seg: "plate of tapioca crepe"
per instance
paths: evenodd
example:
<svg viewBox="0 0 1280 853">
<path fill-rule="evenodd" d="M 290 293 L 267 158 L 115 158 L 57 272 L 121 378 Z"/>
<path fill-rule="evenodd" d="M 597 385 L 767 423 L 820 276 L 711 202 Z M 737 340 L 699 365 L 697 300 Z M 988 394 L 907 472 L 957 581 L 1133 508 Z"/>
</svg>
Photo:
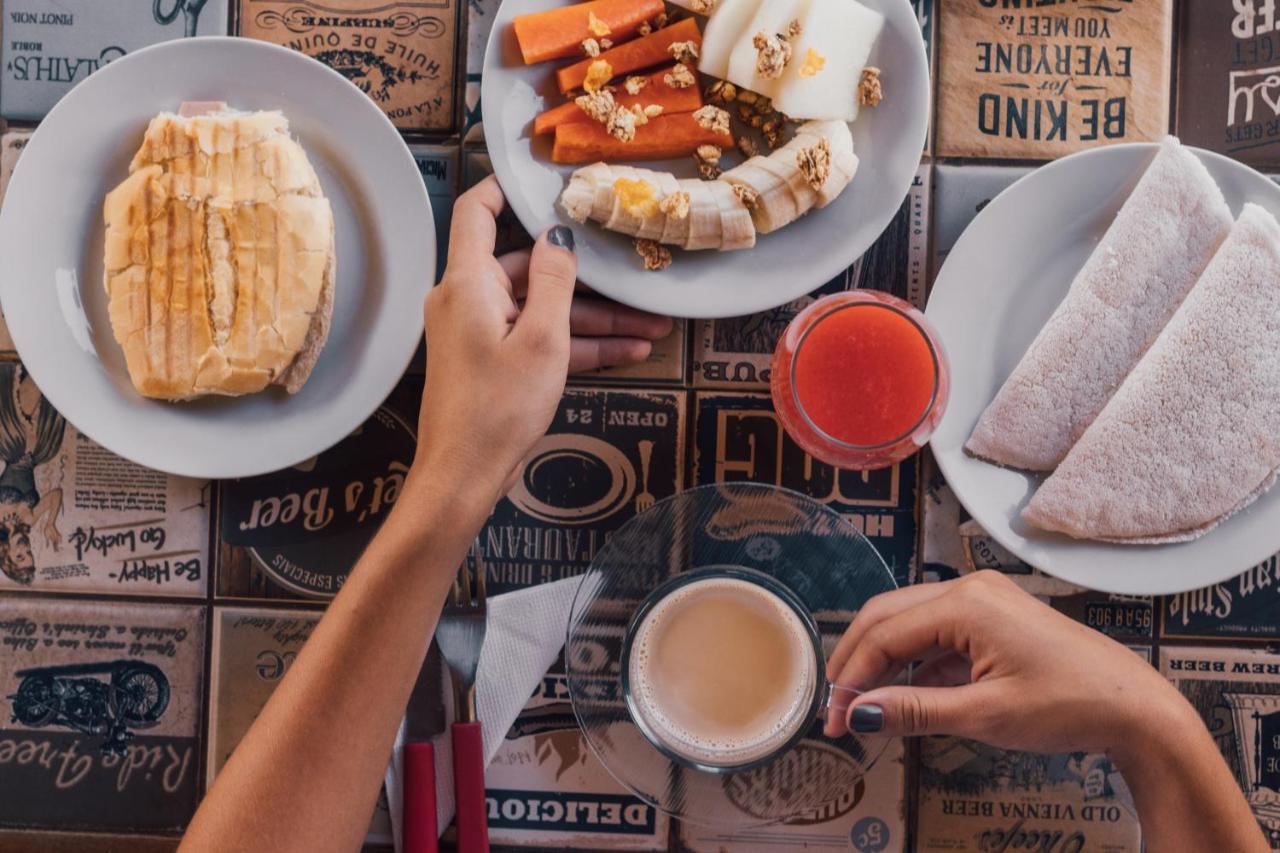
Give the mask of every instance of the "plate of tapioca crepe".
<svg viewBox="0 0 1280 853">
<path fill-rule="evenodd" d="M 422 338 L 421 308 L 436 267 L 430 202 L 409 150 L 377 105 L 341 75 L 298 52 L 248 39 L 198 38 L 169 42 L 129 54 L 94 73 L 59 102 L 32 136 L 15 170 L 0 215 L 0 303 L 19 354 L 41 392 L 78 429 L 115 453 L 151 468 L 205 479 L 247 476 L 302 463 L 350 434 L 376 410 L 402 375 Z"/>
<path fill-rule="evenodd" d="M 1280 551 L 1280 490 L 1272 489 L 1280 469 L 1280 228 L 1280 188 L 1255 171 L 1226 157 L 1182 145 L 1171 136 L 1158 143 L 1114 145 L 1072 155 L 1032 172 L 994 199 L 963 233 L 938 275 L 926 310 L 951 358 L 953 390 L 950 406 L 931 443 L 946 480 L 973 519 L 1019 558 L 1047 573 L 1094 589 L 1126 594 L 1162 594 L 1199 588 L 1233 576 Z"/>
</svg>

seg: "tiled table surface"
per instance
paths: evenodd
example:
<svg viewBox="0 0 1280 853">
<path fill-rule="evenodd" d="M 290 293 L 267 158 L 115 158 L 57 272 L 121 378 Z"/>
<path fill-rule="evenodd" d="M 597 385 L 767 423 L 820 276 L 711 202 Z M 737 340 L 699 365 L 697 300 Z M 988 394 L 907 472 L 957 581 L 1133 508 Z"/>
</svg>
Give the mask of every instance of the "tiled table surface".
<svg viewBox="0 0 1280 853">
<path fill-rule="evenodd" d="M 148 472 L 102 451 L 43 402 L 5 335 L 0 333 L 0 409 L 41 426 L 1 441 L 0 517 L 9 533 L 30 527 L 30 553 L 11 547 L 0 566 L 0 850 L 171 850 L 203 791 L 294 656 L 391 499 L 408 456 L 422 375 L 413 368 L 381 412 L 334 459 L 242 484 L 197 482 Z M 526 484 L 498 507 L 482 536 L 494 589 L 511 589 L 580 573 L 610 532 L 632 515 L 641 490 L 660 499 L 690 485 L 740 479 L 786 485 L 829 503 L 863 529 L 905 583 L 929 582 L 988 567 L 1004 571 L 1062 611 L 1126 642 L 1178 685 L 1202 713 L 1276 846 L 1280 845 L 1280 780 L 1272 728 L 1280 707 L 1280 618 L 1280 569 L 1275 558 L 1213 589 L 1162 598 L 1122 598 L 1072 588 L 1016 562 L 966 516 L 927 457 L 867 475 L 835 471 L 806 457 L 781 431 L 767 395 L 768 354 L 801 301 L 773 312 L 730 320 L 682 322 L 646 365 L 574 379 L 543 449 L 590 462 Z M 1266 169 L 1280 163 L 1280 36 L 1268 3 L 914 0 L 935 69 L 935 135 L 902 212 L 867 255 L 822 291 L 876 286 L 923 304 L 930 281 L 965 226 L 998 191 L 1046 160 L 1098 144 L 1152 139 L 1167 131 Z M 813 847 L 869 851 L 1018 849 L 1037 836 L 1054 849 L 1140 850 L 1141 838 L 1124 782 L 1102 756 L 1015 754 L 945 737 L 896 746 L 836 808 L 776 831 L 727 835 L 670 823 L 625 794 L 586 749 L 567 712 L 564 679 L 555 667 L 516 725 L 488 775 L 497 845 L 548 849 L 750 851 Z M 279 41 L 337 67 L 379 102 L 412 143 L 442 229 L 456 193 L 489 172 L 477 102 L 482 53 L 496 0 L 411 0 L 161 0 L 3 0 L 0 28 L 0 192 L 31 130 L 57 97 L 105 61 L 159 39 L 227 32 Z M 23 685 L 40 678 L 65 678 L 83 691 L 88 717 L 38 720 L 23 712 Z M 121 679 L 151 679 L 154 719 L 120 719 L 109 706 L 109 684 Z M 802 772 L 838 768 L 843 752 L 814 740 Z M 579 511 L 621 481 L 631 491 L 583 519 Z M 371 819 L 370 846 L 386 844 L 386 811 Z M 529 239 L 508 219 L 501 232 L 506 247 Z M 744 812 L 762 791 L 736 792 Z M 100 748 L 128 732 L 123 752 Z"/>
</svg>

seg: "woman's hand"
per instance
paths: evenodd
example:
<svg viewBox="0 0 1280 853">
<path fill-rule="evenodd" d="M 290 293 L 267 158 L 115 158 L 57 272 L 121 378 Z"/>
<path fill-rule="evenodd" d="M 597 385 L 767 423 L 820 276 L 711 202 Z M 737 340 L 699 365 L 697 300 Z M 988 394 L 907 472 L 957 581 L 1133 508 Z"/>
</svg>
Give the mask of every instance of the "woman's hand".
<svg viewBox="0 0 1280 853">
<path fill-rule="evenodd" d="M 490 177 L 458 198 L 454 208 L 447 269 L 439 285 L 430 292 L 426 304 L 427 375 L 419 428 L 419 452 L 414 466 L 447 477 L 450 483 L 467 483 L 495 501 L 506 491 L 513 473 L 550 424 L 563 393 L 567 373 L 639 361 L 649 357 L 651 342 L 671 332 L 671 320 L 594 299 L 574 299 L 576 268 L 572 231 L 558 226 L 540 236 L 532 250 L 495 257 L 496 219 L 505 202 L 497 181 Z"/>
<path fill-rule="evenodd" d="M 1202 728 L 1192 709 L 1153 667 L 1127 648 L 1049 608 L 997 572 L 983 571 L 957 580 L 909 587 L 876 597 L 862 609 L 828 660 L 827 675 L 841 685 L 864 690 L 846 716 L 827 720 L 827 733 L 834 735 L 846 729 L 909 735 L 941 733 L 960 735 L 1007 748 L 1053 752 L 1110 750 L 1134 742 L 1139 732 L 1169 718 Z M 911 686 L 889 684 L 910 661 L 925 660 L 913 675 Z"/>
</svg>

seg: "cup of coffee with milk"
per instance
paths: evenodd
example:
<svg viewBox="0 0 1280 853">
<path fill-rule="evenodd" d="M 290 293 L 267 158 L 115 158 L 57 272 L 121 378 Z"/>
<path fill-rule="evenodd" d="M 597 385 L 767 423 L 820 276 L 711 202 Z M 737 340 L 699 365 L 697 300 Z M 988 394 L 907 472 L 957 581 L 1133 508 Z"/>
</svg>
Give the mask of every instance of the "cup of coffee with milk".
<svg viewBox="0 0 1280 853">
<path fill-rule="evenodd" d="M 785 584 L 762 572 L 739 567 L 710 567 L 677 575 L 654 590 L 635 612 L 624 638 L 621 659 L 621 690 L 633 722 L 660 753 L 683 766 L 716 774 L 747 770 L 767 763 L 794 745 L 830 708 L 848 704 L 854 691 L 827 683 L 820 633 L 806 606 Z"/>
</svg>

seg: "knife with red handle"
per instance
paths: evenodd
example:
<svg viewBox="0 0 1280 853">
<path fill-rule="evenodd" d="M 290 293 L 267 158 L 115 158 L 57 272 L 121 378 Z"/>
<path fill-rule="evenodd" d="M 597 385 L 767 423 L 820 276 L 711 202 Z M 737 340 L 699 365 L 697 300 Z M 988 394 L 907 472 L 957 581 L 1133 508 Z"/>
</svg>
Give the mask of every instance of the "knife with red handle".
<svg viewBox="0 0 1280 853">
<path fill-rule="evenodd" d="M 488 839 L 484 772 L 485 766 L 482 728 L 480 722 L 459 722 L 452 725 L 453 764 L 457 805 L 457 833 L 459 853 L 488 853 L 490 848 Z"/>
</svg>

